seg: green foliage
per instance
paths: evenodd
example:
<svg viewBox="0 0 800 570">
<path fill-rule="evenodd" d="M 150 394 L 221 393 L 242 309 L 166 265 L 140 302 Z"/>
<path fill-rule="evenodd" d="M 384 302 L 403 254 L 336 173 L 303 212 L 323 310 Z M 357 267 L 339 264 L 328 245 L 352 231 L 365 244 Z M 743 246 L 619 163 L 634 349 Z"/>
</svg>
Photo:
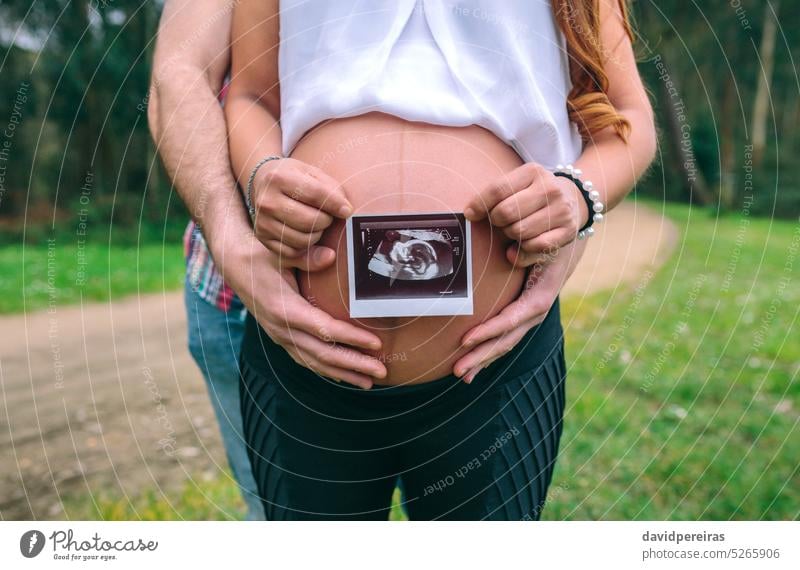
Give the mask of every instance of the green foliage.
<svg viewBox="0 0 800 570">
<path fill-rule="evenodd" d="M 35 2 L 10 2 L 0 7 L 0 16 L 29 38 L 39 38 L 39 52 L 8 46 L 4 62 L 14 62 L 0 68 L 3 78 L 0 84 L 0 118 L 11 117 L 19 85 L 27 85 L 27 99 L 21 106 L 21 121 L 15 137 L 11 157 L 15 165 L 6 184 L 8 196 L 0 202 L 0 214 L 26 218 L 27 223 L 44 224 L 51 218 L 69 217 L 77 210 L 79 197 L 88 195 L 94 208 L 116 223 L 132 227 L 141 219 L 156 222 L 169 201 L 170 187 L 161 174 L 149 136 L 146 118 L 150 55 L 160 2 L 123 3 L 82 0 L 39 0 Z"/>
<path fill-rule="evenodd" d="M 677 122 L 688 133 L 694 149 L 693 163 L 708 184 L 714 201 L 721 199 L 723 209 L 739 209 L 751 192 L 756 195 L 750 213 L 790 218 L 800 214 L 800 163 L 797 159 L 800 141 L 795 130 L 800 116 L 800 93 L 795 64 L 800 56 L 800 14 L 789 1 L 771 1 L 769 17 L 778 21 L 773 74 L 770 84 L 766 147 L 761 160 L 753 159 L 753 191 L 749 192 L 744 187 L 745 169 L 749 166 L 745 148 L 753 143 L 754 102 L 758 81 L 766 66 L 760 50 L 768 4 L 754 0 L 733 3 L 726 0 L 713 0 L 700 2 L 636 0 L 633 4 L 638 34 L 639 69 L 650 91 L 661 133 L 661 158 L 652 175 L 640 184 L 638 192 L 661 199 L 688 201 L 689 192 L 679 167 L 681 162 L 670 139 L 669 117 L 678 115 L 676 104 L 683 102 L 684 114 Z M 663 80 L 654 62 L 659 58 L 678 91 L 670 98 L 662 90 Z M 724 198 L 726 189 L 732 196 Z"/>
<path fill-rule="evenodd" d="M 91 202 L 100 219 L 124 226 L 160 225 L 172 192 L 148 136 L 146 120 L 149 64 L 161 2 L 96 2 L 88 0 L 11 0 L 0 5 L 0 18 L 8 30 L 21 30 L 24 37 L 40 39 L 40 54 L 33 47 L 37 43 L 22 41 L 20 46 L 4 46 L 0 64 L 0 127 L 16 116 L 20 121 L 13 140 L 9 167 L 0 194 L 0 239 L 40 224 L 49 231 L 53 219 L 74 218 L 88 174 L 92 174 Z M 696 166 L 715 198 L 729 187 L 733 196 L 721 202 L 725 209 L 738 209 L 743 202 L 744 147 L 752 142 L 753 99 L 763 63 L 759 51 L 765 16 L 765 3 L 751 0 L 734 3 L 723 0 L 698 2 L 638 0 L 632 3 L 640 70 L 652 94 L 661 133 L 661 160 L 636 190 L 649 196 L 684 202 L 690 200 L 666 126 L 674 104 L 660 92 L 661 81 L 653 59 L 662 55 L 671 78 L 679 82 L 678 96 L 686 106 L 684 124 L 689 130 Z M 800 61 L 800 13 L 787 2 L 773 2 L 779 24 L 767 124 L 767 149 L 753 172 L 755 193 L 752 214 L 792 217 L 800 214 L 800 140 L 795 131 L 800 118 L 799 87 L 794 62 Z M 18 92 L 23 87 L 25 101 L 19 104 Z"/>
</svg>

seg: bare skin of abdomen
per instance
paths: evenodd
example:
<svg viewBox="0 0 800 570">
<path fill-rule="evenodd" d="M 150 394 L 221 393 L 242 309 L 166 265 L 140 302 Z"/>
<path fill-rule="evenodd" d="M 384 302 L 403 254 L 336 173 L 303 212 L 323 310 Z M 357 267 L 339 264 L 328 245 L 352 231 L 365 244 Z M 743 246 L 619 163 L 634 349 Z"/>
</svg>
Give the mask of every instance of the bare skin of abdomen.
<svg viewBox="0 0 800 570">
<path fill-rule="evenodd" d="M 489 131 L 479 126 L 449 127 L 407 121 L 380 113 L 368 114 L 323 123 L 307 133 L 294 149 L 292 157 L 322 169 L 341 183 L 357 214 L 393 213 L 462 212 L 467 203 L 481 188 L 523 163 L 515 151 Z M 372 353 L 386 365 L 387 378 L 375 380 L 377 384 L 410 384 L 430 381 L 452 373 L 455 362 L 468 351 L 460 348 L 461 339 L 468 330 L 498 313 L 519 295 L 524 279 L 524 270 L 512 266 L 504 254 L 510 241 L 485 220 L 471 225 L 474 313 L 469 316 L 382 318 L 349 319 L 349 298 L 345 222 L 338 218 L 323 234 L 319 243 L 337 250 L 336 264 L 323 271 L 299 274 L 300 290 L 304 297 L 337 319 L 347 320 L 371 331 L 382 339 L 382 350 Z"/>
</svg>

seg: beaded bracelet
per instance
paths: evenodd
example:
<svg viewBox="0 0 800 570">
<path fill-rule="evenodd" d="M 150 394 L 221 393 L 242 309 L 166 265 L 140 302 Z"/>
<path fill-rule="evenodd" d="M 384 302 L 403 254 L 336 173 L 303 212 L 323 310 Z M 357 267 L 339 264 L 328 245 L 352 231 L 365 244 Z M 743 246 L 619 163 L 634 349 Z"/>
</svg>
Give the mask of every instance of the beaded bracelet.
<svg viewBox="0 0 800 570">
<path fill-rule="evenodd" d="M 252 190 L 254 180 L 259 168 L 269 161 L 281 159 L 284 157 L 276 155 L 272 155 L 264 158 L 258 162 L 252 170 L 247 185 L 247 191 L 245 197 L 246 204 L 251 220 L 255 215 L 255 209 L 252 202 Z"/>
<path fill-rule="evenodd" d="M 582 173 L 580 169 L 576 168 L 571 164 L 564 165 L 558 164 L 554 172 L 554 175 L 567 178 L 575 184 L 581 193 L 587 206 L 590 215 L 587 221 L 582 228 L 578 231 L 577 238 L 582 239 L 593 236 L 596 231 L 591 227 L 595 222 L 600 223 L 604 218 L 603 212 L 604 208 L 604 204 L 599 200 L 600 196 L 599 192 L 593 189 L 593 184 L 590 180 L 583 181 L 579 178 Z"/>
</svg>

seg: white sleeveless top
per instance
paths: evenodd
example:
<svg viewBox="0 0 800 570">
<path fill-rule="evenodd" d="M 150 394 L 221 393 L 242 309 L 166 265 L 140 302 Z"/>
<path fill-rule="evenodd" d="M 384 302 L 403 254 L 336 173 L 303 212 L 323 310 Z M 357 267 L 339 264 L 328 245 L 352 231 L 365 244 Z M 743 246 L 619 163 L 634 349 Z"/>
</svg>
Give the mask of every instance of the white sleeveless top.
<svg viewBox="0 0 800 570">
<path fill-rule="evenodd" d="M 451 126 L 480 125 L 510 145 L 526 162 L 535 161 L 549 167 L 576 160 L 583 147 L 576 126 L 568 120 L 566 101 L 571 86 L 565 40 L 555 21 L 550 0 L 280 0 L 279 68 L 283 154 L 287 157 L 304 134 L 324 120 L 354 116 L 376 110 L 408 120 Z"/>
</svg>

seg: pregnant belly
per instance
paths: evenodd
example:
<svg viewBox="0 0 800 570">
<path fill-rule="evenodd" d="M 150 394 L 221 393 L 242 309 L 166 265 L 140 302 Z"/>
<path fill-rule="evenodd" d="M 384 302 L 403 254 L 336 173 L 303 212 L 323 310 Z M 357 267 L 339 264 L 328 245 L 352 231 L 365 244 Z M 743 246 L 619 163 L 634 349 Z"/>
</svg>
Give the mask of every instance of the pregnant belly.
<svg viewBox="0 0 800 570">
<path fill-rule="evenodd" d="M 292 157 L 321 168 L 341 183 L 357 214 L 443 212 L 462 212 L 469 200 L 485 185 L 522 164 L 516 152 L 489 131 L 477 126 L 455 128 L 406 121 L 380 113 L 369 114 L 327 122 L 307 133 L 292 152 Z M 379 318 L 349 319 L 348 273 L 345 223 L 337 219 L 323 234 L 320 243 L 337 250 L 337 262 L 326 270 L 312 273 L 300 272 L 299 279 L 300 291 L 309 301 L 338 319 L 350 321 L 373 332 L 382 339 L 382 350 L 373 354 L 386 365 L 388 376 L 377 383 L 386 384 L 422 383 L 450 374 L 454 364 L 467 351 L 460 349 L 460 340 L 469 329 L 495 315 L 519 295 L 524 279 L 524 271 L 513 267 L 504 256 L 509 240 L 485 221 L 471 224 L 474 312 L 468 316 Z"/>
</svg>

